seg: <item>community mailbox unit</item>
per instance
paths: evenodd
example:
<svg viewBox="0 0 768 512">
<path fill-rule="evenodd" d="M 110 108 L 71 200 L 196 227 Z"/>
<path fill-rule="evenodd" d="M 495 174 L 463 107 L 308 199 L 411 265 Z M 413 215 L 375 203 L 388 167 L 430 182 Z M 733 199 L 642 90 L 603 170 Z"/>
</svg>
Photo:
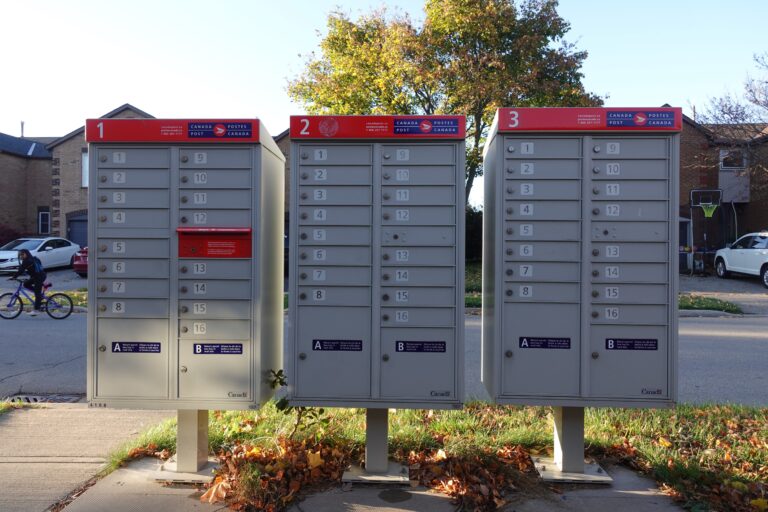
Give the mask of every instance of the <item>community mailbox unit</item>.
<svg viewBox="0 0 768 512">
<path fill-rule="evenodd" d="M 386 407 L 429 408 L 461 407 L 463 395 L 464 198 L 465 118 L 458 116 L 295 116 L 291 118 L 290 304 L 287 366 L 292 404 L 363 407 L 386 411 Z"/>
<path fill-rule="evenodd" d="M 493 399 L 501 403 L 534 404 L 577 407 L 590 406 L 661 407 L 674 405 L 677 394 L 677 331 L 678 177 L 681 112 L 679 108 L 507 108 L 498 110 L 485 153 L 485 185 L 483 289 L 482 378 Z"/>
<path fill-rule="evenodd" d="M 254 409 L 272 395 L 267 373 L 282 366 L 282 316 L 284 157 L 259 120 L 89 119 L 86 125 L 86 139 L 89 143 L 89 232 L 88 397 L 91 406 L 173 409 Z"/>
</svg>

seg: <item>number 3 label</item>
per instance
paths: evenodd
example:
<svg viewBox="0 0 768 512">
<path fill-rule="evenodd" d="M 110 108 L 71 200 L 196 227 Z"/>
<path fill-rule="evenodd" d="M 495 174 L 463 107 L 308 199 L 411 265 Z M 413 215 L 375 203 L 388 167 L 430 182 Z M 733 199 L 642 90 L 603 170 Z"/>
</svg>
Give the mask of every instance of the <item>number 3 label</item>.
<svg viewBox="0 0 768 512">
<path fill-rule="evenodd" d="M 507 125 L 511 128 L 515 128 L 519 126 L 519 112 L 515 111 L 510 111 L 509 114 L 509 125 Z"/>
</svg>

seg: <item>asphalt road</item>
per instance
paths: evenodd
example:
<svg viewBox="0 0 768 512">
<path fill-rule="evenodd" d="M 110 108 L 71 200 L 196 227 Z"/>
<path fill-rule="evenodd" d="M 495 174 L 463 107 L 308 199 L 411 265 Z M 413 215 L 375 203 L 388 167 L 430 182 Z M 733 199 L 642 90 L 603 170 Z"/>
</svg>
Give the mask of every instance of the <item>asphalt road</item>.
<svg viewBox="0 0 768 512">
<path fill-rule="evenodd" d="M 768 316 L 748 317 L 680 318 L 679 383 L 679 399 L 685 403 L 725 402 L 768 407 L 768 375 L 765 370 L 768 366 Z M 22 316 L 14 320 L 0 320 L 0 398 L 17 393 L 85 393 L 86 362 L 85 358 L 86 314 L 76 313 L 64 320 L 53 320 L 44 315 L 36 317 Z M 467 344 L 465 358 L 467 398 L 488 399 L 488 395 L 480 381 L 480 316 L 467 316 L 465 324 Z"/>
<path fill-rule="evenodd" d="M 86 386 L 86 315 L 82 313 L 74 313 L 64 320 L 54 320 L 44 314 L 32 318 L 25 313 L 15 319 L 11 320 L 0 319 L 0 398 L 18 393 L 75 393 L 84 394 Z"/>
</svg>

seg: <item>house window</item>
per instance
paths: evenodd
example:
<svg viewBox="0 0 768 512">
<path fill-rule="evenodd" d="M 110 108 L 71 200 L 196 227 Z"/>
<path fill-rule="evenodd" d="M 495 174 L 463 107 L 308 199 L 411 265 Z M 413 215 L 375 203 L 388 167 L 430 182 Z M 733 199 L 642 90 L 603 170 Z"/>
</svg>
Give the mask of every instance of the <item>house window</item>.
<svg viewBox="0 0 768 512">
<path fill-rule="evenodd" d="M 50 212 L 46 210 L 38 211 L 38 234 L 50 234 L 51 223 Z"/>
<path fill-rule="evenodd" d="M 747 168 L 747 156 L 745 151 L 741 149 L 720 149 L 720 170 L 741 170 Z"/>
<path fill-rule="evenodd" d="M 82 181 L 81 185 L 84 189 L 88 187 L 89 179 L 89 170 L 88 149 L 83 147 L 81 157 L 81 175 Z"/>
</svg>

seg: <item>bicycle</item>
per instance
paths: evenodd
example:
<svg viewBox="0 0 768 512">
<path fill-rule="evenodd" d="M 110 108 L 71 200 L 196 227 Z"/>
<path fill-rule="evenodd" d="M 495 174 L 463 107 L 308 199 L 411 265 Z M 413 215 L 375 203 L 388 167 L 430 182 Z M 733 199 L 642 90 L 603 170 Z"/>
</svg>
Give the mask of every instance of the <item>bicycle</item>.
<svg viewBox="0 0 768 512">
<path fill-rule="evenodd" d="M 73 312 L 73 300 L 67 295 L 63 293 L 54 293 L 49 295 L 45 292 L 52 287 L 51 283 L 46 282 L 43 286 L 42 295 L 42 308 L 52 319 L 65 319 Z M 0 318 L 7 319 L 13 319 L 18 317 L 24 310 L 24 302 L 22 297 L 34 305 L 34 297 L 29 294 L 23 286 L 23 281 L 20 279 L 11 279 L 19 282 L 16 292 L 10 293 L 5 293 L 0 296 Z"/>
</svg>

